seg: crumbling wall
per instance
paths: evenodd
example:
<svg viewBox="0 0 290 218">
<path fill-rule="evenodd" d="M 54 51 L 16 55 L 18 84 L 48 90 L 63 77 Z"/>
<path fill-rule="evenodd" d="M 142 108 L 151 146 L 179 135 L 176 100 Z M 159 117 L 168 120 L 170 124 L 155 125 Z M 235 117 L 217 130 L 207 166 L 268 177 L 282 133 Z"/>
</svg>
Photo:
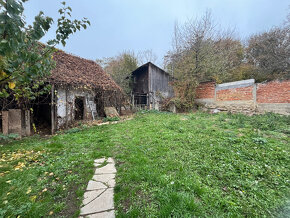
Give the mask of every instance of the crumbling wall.
<svg viewBox="0 0 290 218">
<path fill-rule="evenodd" d="M 75 105 L 75 98 L 78 97 L 83 97 L 84 99 L 84 118 L 85 120 L 89 120 L 93 119 L 91 110 L 92 110 L 94 115 L 96 115 L 97 114 L 96 109 L 96 105 L 94 101 L 95 93 L 91 90 L 79 89 L 75 88 L 63 87 L 58 87 L 57 90 L 57 127 L 59 129 L 65 127 L 70 124 L 74 121 Z"/>
<path fill-rule="evenodd" d="M 205 83 L 201 83 L 196 92 L 196 102 L 202 106 L 206 108 L 213 109 L 217 109 L 223 111 L 239 112 L 249 114 L 269 112 L 274 112 L 287 115 L 290 114 L 290 81 L 273 81 L 265 83 L 260 83 L 256 84 L 254 78 L 249 80 L 245 80 L 228 83 L 220 84 L 216 85 L 211 82 Z M 213 93 L 213 86 L 214 88 L 214 96 Z"/>
</svg>

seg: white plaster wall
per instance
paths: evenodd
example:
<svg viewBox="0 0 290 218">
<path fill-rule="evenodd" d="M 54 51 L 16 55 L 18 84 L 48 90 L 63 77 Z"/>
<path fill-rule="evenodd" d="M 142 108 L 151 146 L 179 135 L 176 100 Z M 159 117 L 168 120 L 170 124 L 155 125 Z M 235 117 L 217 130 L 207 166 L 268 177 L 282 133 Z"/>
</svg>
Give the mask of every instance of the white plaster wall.
<svg viewBox="0 0 290 218">
<path fill-rule="evenodd" d="M 74 120 L 75 97 L 85 97 L 85 111 L 89 112 L 87 113 L 86 117 L 91 117 L 91 108 L 94 114 L 96 114 L 96 105 L 94 101 L 94 99 L 95 95 L 93 91 L 89 90 L 79 89 L 73 89 L 71 88 L 66 91 L 64 88 L 57 88 L 57 127 L 58 129 L 65 125 L 67 119 L 69 124 L 70 123 Z M 68 117 L 66 119 L 66 113 Z M 67 103 L 66 101 L 67 98 Z"/>
</svg>

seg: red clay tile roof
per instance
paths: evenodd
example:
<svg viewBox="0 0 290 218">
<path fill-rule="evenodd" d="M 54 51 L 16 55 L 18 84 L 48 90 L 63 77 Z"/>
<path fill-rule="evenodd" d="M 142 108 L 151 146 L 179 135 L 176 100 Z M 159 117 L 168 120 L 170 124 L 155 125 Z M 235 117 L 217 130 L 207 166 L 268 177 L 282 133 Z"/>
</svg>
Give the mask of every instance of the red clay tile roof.
<svg viewBox="0 0 290 218">
<path fill-rule="evenodd" d="M 94 61 L 85 59 L 65 53 L 64 51 L 59 50 L 54 53 L 53 58 L 56 63 L 56 67 L 52 72 L 50 78 L 50 82 L 53 84 L 71 85 L 82 86 L 86 86 L 94 88 L 99 88 L 105 90 L 112 90 L 121 91 L 121 89 L 105 71 Z"/>
</svg>

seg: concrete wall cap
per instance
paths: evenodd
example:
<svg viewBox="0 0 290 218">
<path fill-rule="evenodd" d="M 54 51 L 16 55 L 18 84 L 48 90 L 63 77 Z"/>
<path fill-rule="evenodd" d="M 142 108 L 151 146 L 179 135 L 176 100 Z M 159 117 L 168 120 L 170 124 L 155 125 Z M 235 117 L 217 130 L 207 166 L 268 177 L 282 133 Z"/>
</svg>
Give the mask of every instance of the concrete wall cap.
<svg viewBox="0 0 290 218">
<path fill-rule="evenodd" d="M 222 90 L 226 89 L 239 88 L 251 86 L 255 84 L 255 80 L 253 79 L 247 79 L 249 80 L 244 80 L 232 82 L 220 84 L 216 85 L 216 90 Z"/>
</svg>

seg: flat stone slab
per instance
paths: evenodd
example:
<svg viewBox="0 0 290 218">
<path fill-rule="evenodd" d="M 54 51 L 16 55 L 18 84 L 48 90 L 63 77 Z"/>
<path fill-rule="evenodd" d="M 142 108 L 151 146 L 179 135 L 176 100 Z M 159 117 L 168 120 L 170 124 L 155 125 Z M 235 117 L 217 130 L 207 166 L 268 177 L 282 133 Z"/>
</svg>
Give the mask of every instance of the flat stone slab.
<svg viewBox="0 0 290 218">
<path fill-rule="evenodd" d="M 95 175 L 93 176 L 93 180 L 96 180 L 94 181 L 105 183 L 108 187 L 112 188 L 115 187 L 115 174 L 104 174 L 102 175 Z"/>
<path fill-rule="evenodd" d="M 116 173 L 116 170 L 114 164 L 110 163 L 105 166 L 100 168 L 97 168 L 95 171 L 95 175 L 98 174 L 109 174 Z"/>
<path fill-rule="evenodd" d="M 114 192 L 113 188 L 115 187 L 115 172 L 116 174 L 115 162 L 113 158 L 100 158 L 95 160 L 94 161 L 94 166 L 96 167 L 94 176 L 89 182 L 86 190 L 82 204 L 83 205 L 80 211 L 80 217 L 85 218 L 83 217 L 102 218 L 115 218 L 114 203 Z M 107 165 L 100 167 L 103 163 L 107 163 Z"/>
<path fill-rule="evenodd" d="M 88 204 L 81 208 L 81 209 L 80 216 L 89 215 L 96 213 L 114 209 L 114 204 L 113 195 L 114 193 L 113 188 L 108 188 L 105 192 L 100 195 L 99 197 L 92 201 Z"/>
<path fill-rule="evenodd" d="M 114 162 L 113 157 L 112 159 L 111 157 L 107 159 L 108 164 L 109 163 L 111 163 L 115 164 L 115 160 Z"/>
<path fill-rule="evenodd" d="M 102 165 L 99 163 L 94 163 L 94 167 L 98 167 Z"/>
<path fill-rule="evenodd" d="M 104 189 L 109 188 L 101 182 L 93 181 L 95 180 L 90 180 L 89 182 L 86 190 L 89 191 L 93 190 Z"/>
<path fill-rule="evenodd" d="M 115 218 L 114 210 L 112 210 L 110 211 L 102 212 L 86 216 L 86 217 L 91 218 Z"/>
<path fill-rule="evenodd" d="M 85 192 L 84 196 L 83 205 L 86 205 L 95 199 L 102 194 L 105 190 L 106 189 L 101 189 L 97 190 L 89 191 Z"/>
</svg>

